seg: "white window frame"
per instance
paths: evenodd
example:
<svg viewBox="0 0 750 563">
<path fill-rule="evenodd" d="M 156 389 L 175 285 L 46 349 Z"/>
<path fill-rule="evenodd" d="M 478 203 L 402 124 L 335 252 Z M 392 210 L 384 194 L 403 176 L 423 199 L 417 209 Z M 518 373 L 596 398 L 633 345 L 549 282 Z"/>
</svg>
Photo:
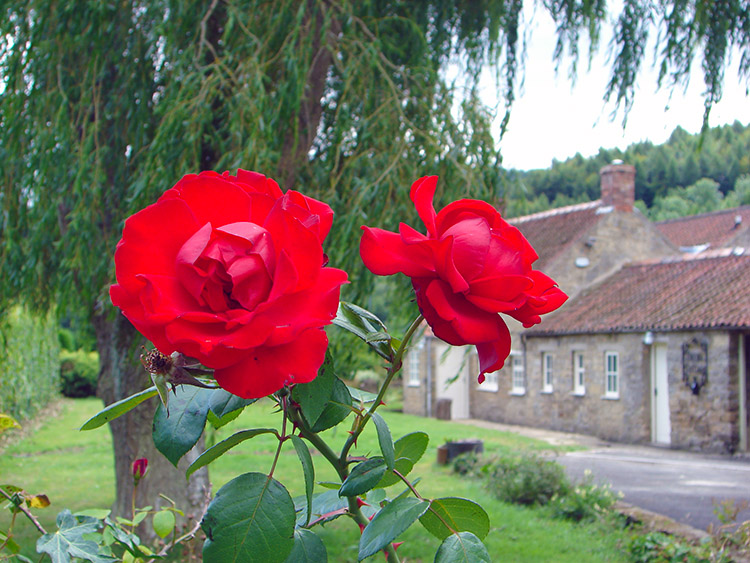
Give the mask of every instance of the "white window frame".
<svg viewBox="0 0 750 563">
<path fill-rule="evenodd" d="M 615 351 L 606 351 L 604 361 L 604 374 L 605 378 L 604 383 L 605 393 L 604 397 L 608 399 L 619 399 L 620 384 L 620 370 L 619 353 Z"/>
<path fill-rule="evenodd" d="M 542 393 L 553 393 L 554 362 L 554 355 L 550 352 L 542 352 Z"/>
<path fill-rule="evenodd" d="M 486 392 L 497 392 L 499 389 L 499 382 L 498 371 L 490 373 L 485 373 L 485 379 L 483 383 L 477 385 L 478 390 Z M 470 373 L 476 376 L 479 372 L 479 363 L 477 353 L 472 353 L 469 358 Z"/>
<path fill-rule="evenodd" d="M 583 396 L 586 393 L 585 382 L 585 372 L 584 355 L 583 351 L 573 351 L 572 357 L 573 365 L 573 395 Z"/>
<path fill-rule="evenodd" d="M 526 391 L 526 385 L 525 370 L 522 352 L 514 352 L 512 351 L 510 355 L 511 373 L 511 395 L 525 395 Z"/>
<path fill-rule="evenodd" d="M 419 387 L 421 384 L 421 377 L 422 373 L 421 366 L 421 361 L 422 351 L 424 347 L 424 339 L 420 339 L 407 354 L 406 370 L 407 374 L 407 387 Z"/>
</svg>

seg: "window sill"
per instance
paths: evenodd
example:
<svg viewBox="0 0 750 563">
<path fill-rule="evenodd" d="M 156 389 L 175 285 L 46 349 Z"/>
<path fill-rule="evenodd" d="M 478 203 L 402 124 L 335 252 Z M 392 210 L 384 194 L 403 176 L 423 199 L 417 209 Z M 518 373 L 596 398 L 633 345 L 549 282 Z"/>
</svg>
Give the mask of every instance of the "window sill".
<svg viewBox="0 0 750 563">
<path fill-rule="evenodd" d="M 544 389 L 540 391 L 540 394 L 547 395 L 551 395 L 555 392 L 554 391 L 553 389 Z"/>
<path fill-rule="evenodd" d="M 525 396 L 526 394 L 526 390 L 524 389 L 513 389 L 515 390 L 511 390 L 509 394 L 512 396 Z"/>
<path fill-rule="evenodd" d="M 602 399 L 605 400 L 611 400 L 615 401 L 620 399 L 619 393 L 618 395 L 606 395 L 602 396 Z"/>
<path fill-rule="evenodd" d="M 498 386 L 487 386 L 484 384 L 477 386 L 476 390 L 484 392 L 493 392 L 495 393 L 499 391 L 499 390 Z"/>
<path fill-rule="evenodd" d="M 412 388 L 417 388 L 421 386 L 421 384 L 419 383 L 413 383 L 409 382 L 408 384 L 407 382 L 407 387 Z"/>
<path fill-rule="evenodd" d="M 574 391 L 570 394 L 573 396 L 580 397 L 584 397 L 586 394 L 585 390 L 581 390 L 583 391 Z"/>
</svg>

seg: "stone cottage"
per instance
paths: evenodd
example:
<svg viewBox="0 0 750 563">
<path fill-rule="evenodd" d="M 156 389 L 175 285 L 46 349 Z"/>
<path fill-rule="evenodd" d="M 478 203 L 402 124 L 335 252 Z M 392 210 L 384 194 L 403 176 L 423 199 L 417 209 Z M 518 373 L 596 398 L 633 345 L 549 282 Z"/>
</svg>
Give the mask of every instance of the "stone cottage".
<svg viewBox="0 0 750 563">
<path fill-rule="evenodd" d="M 750 258 L 741 255 L 750 235 L 750 207 L 653 224 L 634 207 L 634 167 L 615 163 L 601 170 L 602 199 L 511 220 L 533 244 L 540 257 L 535 266 L 551 275 L 572 298 L 558 311 L 546 316 L 541 324 L 526 331 L 511 321 L 512 352 L 504 368 L 477 385 L 477 359 L 473 347 L 453 348 L 428 334 L 412 350 L 407 358 L 404 380 L 404 411 L 431 417 L 448 404 L 451 418 L 474 418 L 593 434 L 609 440 L 638 443 L 654 442 L 677 447 L 723 452 L 748 449 L 748 380 L 746 335 L 750 327 Z"/>
</svg>

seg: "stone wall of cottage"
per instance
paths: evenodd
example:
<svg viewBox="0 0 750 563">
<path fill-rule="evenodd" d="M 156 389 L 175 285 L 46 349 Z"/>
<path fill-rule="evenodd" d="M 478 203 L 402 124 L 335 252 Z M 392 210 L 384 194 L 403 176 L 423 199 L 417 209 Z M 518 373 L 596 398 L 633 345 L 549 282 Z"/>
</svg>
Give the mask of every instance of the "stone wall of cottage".
<svg viewBox="0 0 750 563">
<path fill-rule="evenodd" d="M 488 391 L 480 385 L 471 386 L 471 417 L 499 422 L 589 434 L 606 440 L 629 443 L 650 443 L 652 439 L 651 428 L 651 347 L 643 342 L 644 333 L 626 333 L 527 338 L 523 349 L 519 340 L 514 350 L 525 353 L 525 388 L 522 394 L 514 393 L 512 386 L 512 360 L 499 372 L 497 391 Z M 654 333 L 655 341 L 667 343 L 668 377 L 672 447 L 719 453 L 735 452 L 739 440 L 738 359 L 738 338 L 735 334 L 722 331 Z M 705 338 L 708 343 L 708 383 L 696 396 L 682 380 L 682 345 L 695 337 Z M 620 365 L 618 398 L 606 397 L 605 354 L 610 351 L 618 353 Z M 580 352 L 584 355 L 585 393 L 574 394 L 573 352 Z M 553 383 L 551 391 L 544 391 L 542 357 L 545 352 L 553 356 Z"/>
<path fill-rule="evenodd" d="M 739 419 L 738 334 L 722 331 L 671 333 L 655 337 L 665 339 L 668 344 L 668 378 L 669 376 L 672 445 L 679 448 L 721 453 L 733 452 L 737 449 L 739 441 Z M 682 345 L 695 337 L 705 340 L 708 344 L 708 382 L 696 396 L 683 381 L 683 368 Z"/>
<path fill-rule="evenodd" d="M 499 373 L 498 392 L 488 392 L 477 386 L 471 391 L 472 417 L 514 424 L 533 426 L 594 435 L 607 440 L 635 443 L 641 443 L 650 441 L 649 397 L 648 354 L 642 342 L 642 335 L 595 335 L 590 336 L 527 338 L 525 348 L 525 389 L 522 395 L 513 392 L 512 385 L 512 360 Z M 605 397 L 605 354 L 608 350 L 618 352 L 620 364 L 619 399 Z M 585 380 L 585 393 L 574 394 L 573 371 L 573 350 L 584 354 Z M 545 391 L 543 385 L 542 355 L 545 351 L 553 356 L 553 383 L 551 391 Z"/>
</svg>

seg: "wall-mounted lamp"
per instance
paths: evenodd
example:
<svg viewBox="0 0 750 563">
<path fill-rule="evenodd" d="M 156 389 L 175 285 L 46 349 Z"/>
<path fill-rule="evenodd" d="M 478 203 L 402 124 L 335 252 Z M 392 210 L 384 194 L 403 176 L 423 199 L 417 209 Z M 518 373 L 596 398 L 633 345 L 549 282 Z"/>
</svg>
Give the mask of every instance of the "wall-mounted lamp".
<svg viewBox="0 0 750 563">
<path fill-rule="evenodd" d="M 654 341 L 654 336 L 652 332 L 651 331 L 647 331 L 644 335 L 643 339 L 643 343 L 646 345 L 652 345 Z"/>
</svg>

